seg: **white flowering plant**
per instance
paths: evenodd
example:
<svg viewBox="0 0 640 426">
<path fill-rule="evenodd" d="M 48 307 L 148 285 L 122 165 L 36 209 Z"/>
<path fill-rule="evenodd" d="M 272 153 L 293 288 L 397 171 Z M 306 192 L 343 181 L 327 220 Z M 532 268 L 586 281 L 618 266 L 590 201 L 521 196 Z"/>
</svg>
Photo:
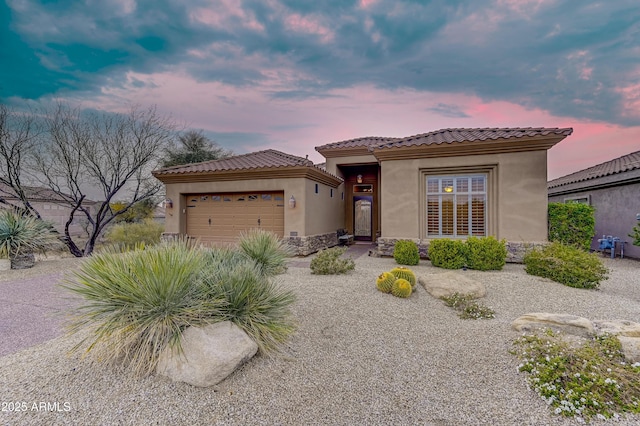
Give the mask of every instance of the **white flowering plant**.
<svg viewBox="0 0 640 426">
<path fill-rule="evenodd" d="M 588 339 L 581 345 L 570 345 L 559 332 L 547 331 L 521 336 L 513 344 L 519 348 L 511 352 L 523 362 L 518 367 L 519 371 L 528 373 L 528 383 L 553 410 L 555 414 L 571 417 L 575 417 L 579 420 L 617 418 L 623 413 L 640 413 L 640 363 L 627 363 L 621 349 L 620 341 L 615 336 L 606 334 Z"/>
</svg>

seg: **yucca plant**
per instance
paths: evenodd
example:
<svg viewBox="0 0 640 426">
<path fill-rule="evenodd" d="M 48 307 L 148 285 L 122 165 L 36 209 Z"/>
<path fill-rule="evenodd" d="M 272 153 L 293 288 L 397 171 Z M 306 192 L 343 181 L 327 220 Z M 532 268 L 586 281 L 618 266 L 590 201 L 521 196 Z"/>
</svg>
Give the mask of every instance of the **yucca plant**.
<svg viewBox="0 0 640 426">
<path fill-rule="evenodd" d="M 114 249 L 108 249 L 87 259 L 63 286 L 83 300 L 80 306 L 73 311 L 69 328 L 70 334 L 89 329 L 89 334 L 74 349 L 85 347 L 87 352 L 96 351 L 99 357 L 108 362 L 122 361 L 137 375 L 144 375 L 153 371 L 162 350 L 168 345 L 181 352 L 181 332 L 189 326 L 202 325 L 226 319 L 223 309 L 225 303 L 223 299 L 212 294 L 199 278 L 201 269 L 208 262 L 204 251 L 193 247 L 185 241 L 172 241 L 145 249 L 119 253 Z"/>
<path fill-rule="evenodd" d="M 289 307 L 295 300 L 294 293 L 277 284 L 269 277 L 264 275 L 263 266 L 250 259 L 242 258 L 238 253 L 228 249 L 213 249 L 210 258 L 210 263 L 203 271 L 203 279 L 209 289 L 212 298 L 223 298 L 226 302 L 222 309 L 224 315 L 247 333 L 258 345 L 261 352 L 266 353 L 275 349 L 289 337 L 295 329 L 295 324 Z"/>
<path fill-rule="evenodd" d="M 16 209 L 0 209 L 0 254 L 5 255 L 11 259 L 13 265 L 15 260 L 21 256 L 27 255 L 32 257 L 34 252 L 45 252 L 48 250 L 60 247 L 62 244 L 52 224 L 31 215 L 23 214 Z M 33 266 L 33 260 L 28 263 L 28 267 Z"/>
<path fill-rule="evenodd" d="M 271 232 L 255 228 L 246 233 L 241 234 L 238 244 L 239 249 L 249 258 L 255 261 L 261 273 L 266 276 L 273 276 L 286 271 L 286 259 L 292 255 L 290 247 L 275 234 Z"/>
</svg>

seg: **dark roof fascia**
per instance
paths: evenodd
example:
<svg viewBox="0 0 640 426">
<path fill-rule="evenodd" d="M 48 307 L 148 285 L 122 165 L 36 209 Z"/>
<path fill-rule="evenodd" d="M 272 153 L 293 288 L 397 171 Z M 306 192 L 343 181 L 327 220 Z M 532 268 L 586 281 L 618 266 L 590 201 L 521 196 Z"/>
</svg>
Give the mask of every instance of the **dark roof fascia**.
<svg viewBox="0 0 640 426">
<path fill-rule="evenodd" d="M 548 196 L 562 195 L 593 190 L 608 188 L 638 183 L 640 183 L 640 168 L 628 171 L 586 180 L 571 183 L 559 186 L 548 188 Z"/>
</svg>

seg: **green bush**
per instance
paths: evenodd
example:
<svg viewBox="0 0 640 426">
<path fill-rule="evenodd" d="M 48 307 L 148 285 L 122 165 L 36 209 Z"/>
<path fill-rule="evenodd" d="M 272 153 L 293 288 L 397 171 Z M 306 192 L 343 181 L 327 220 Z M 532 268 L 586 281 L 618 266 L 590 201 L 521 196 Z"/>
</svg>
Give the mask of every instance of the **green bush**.
<svg viewBox="0 0 640 426">
<path fill-rule="evenodd" d="M 574 247 L 563 245 L 557 241 L 541 249 L 535 249 L 526 253 L 524 257 L 525 271 L 529 274 L 548 278 L 571 287 L 591 289 L 597 289 L 601 281 L 607 278 L 608 270 L 602 263 L 599 257 L 594 253 L 588 253 Z"/>
<path fill-rule="evenodd" d="M 261 273 L 266 276 L 273 276 L 286 271 L 286 259 L 291 256 L 291 248 L 274 233 L 258 229 L 253 229 L 247 233 L 242 233 L 238 244 L 239 250 L 249 258 L 255 261 Z"/>
<path fill-rule="evenodd" d="M 152 220 L 144 220 L 146 221 L 137 223 L 121 222 L 111 227 L 105 236 L 107 243 L 111 245 L 116 245 L 127 248 L 133 247 L 139 244 L 146 246 L 151 246 L 159 243 L 161 239 L 161 235 L 164 230 L 164 225 Z"/>
<path fill-rule="evenodd" d="M 548 203 L 548 234 L 549 241 L 562 243 L 562 244 L 576 247 L 586 251 L 589 251 L 595 232 L 595 218 L 594 214 L 595 210 L 592 206 L 580 203 Z"/>
<path fill-rule="evenodd" d="M 165 243 L 147 249 L 120 253 L 113 249 L 107 249 L 86 259 L 63 286 L 84 301 L 72 312 L 73 318 L 68 329 L 73 333 L 88 329 L 89 333 L 74 350 L 89 344 L 87 351 L 96 351 L 100 359 L 109 362 L 124 362 L 136 375 L 149 374 L 154 370 L 161 352 L 168 344 L 180 350 L 181 333 L 187 327 L 225 319 L 222 309 L 226 302 L 220 297 L 211 297 L 207 287 L 199 281 L 199 273 L 206 260 L 203 250 L 193 249 L 184 241 Z"/>
<path fill-rule="evenodd" d="M 210 293 L 210 299 L 215 300 L 221 298 L 226 302 L 221 309 L 223 316 L 233 322 L 245 331 L 258 345 L 261 352 L 265 353 L 275 349 L 288 338 L 295 329 L 295 325 L 291 315 L 290 306 L 295 300 L 293 292 L 278 285 L 265 275 L 264 265 L 247 258 L 230 249 L 214 249 L 207 265 L 203 270 L 203 280 Z"/>
<path fill-rule="evenodd" d="M 428 256 L 434 266 L 449 269 L 459 269 L 466 265 L 466 247 L 464 242 L 460 240 L 448 239 L 436 239 L 431 241 L 428 250 Z"/>
<path fill-rule="evenodd" d="M 632 233 L 628 235 L 634 239 L 632 243 L 633 245 L 640 246 L 640 224 L 638 224 L 632 229 Z"/>
<path fill-rule="evenodd" d="M 274 349 L 293 332 L 294 326 L 289 307 L 294 300 L 293 293 L 280 287 L 264 274 L 261 266 L 238 250 L 229 248 L 209 250 L 195 247 L 186 240 L 178 240 L 124 253 L 117 252 L 115 248 L 108 249 L 87 259 L 63 286 L 81 299 L 81 304 L 73 310 L 69 329 L 71 333 L 86 332 L 87 336 L 74 349 L 79 349 L 88 345 L 87 351 L 96 352 L 99 359 L 109 362 L 122 362 L 137 375 L 150 373 L 155 369 L 159 355 L 167 345 L 180 350 L 182 331 L 189 326 L 199 326 L 226 320 L 236 323 L 255 341 L 263 352 Z"/>
<path fill-rule="evenodd" d="M 538 393 L 553 410 L 555 414 L 589 420 L 594 417 L 601 419 L 618 417 L 618 413 L 640 413 L 640 383 L 639 379 L 640 363 L 630 363 L 624 358 L 619 340 L 615 336 L 609 335 L 597 336 L 580 345 L 568 344 L 561 335 L 548 330 L 544 333 L 522 336 L 513 343 L 519 348 L 511 352 L 523 362 L 518 366 L 519 371 L 528 373 L 527 380 L 533 390 Z"/>
<path fill-rule="evenodd" d="M 417 265 L 420 259 L 418 246 L 415 242 L 408 240 L 400 240 L 395 243 L 393 256 L 396 262 L 401 265 Z"/>
<path fill-rule="evenodd" d="M 484 271 L 489 270 L 501 270 L 505 264 L 507 255 L 506 240 L 498 241 L 493 236 L 478 238 L 473 236 L 468 238 L 466 242 L 467 250 L 466 266 L 471 269 Z"/>
<path fill-rule="evenodd" d="M 320 250 L 312 260 L 310 266 L 312 274 L 324 275 L 333 274 L 343 274 L 354 269 L 355 265 L 354 261 L 350 258 L 344 258 L 340 257 L 348 250 L 344 247 L 335 247 L 327 249 Z"/>
</svg>

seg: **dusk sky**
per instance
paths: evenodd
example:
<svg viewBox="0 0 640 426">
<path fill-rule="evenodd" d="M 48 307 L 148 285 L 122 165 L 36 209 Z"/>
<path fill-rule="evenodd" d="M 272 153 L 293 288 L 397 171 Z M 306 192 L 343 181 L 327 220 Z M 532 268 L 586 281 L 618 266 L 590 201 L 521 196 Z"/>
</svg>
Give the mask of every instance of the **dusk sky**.
<svg viewBox="0 0 640 426">
<path fill-rule="evenodd" d="M 549 151 L 549 180 L 640 149 L 640 0 L 450 0 L 428 1 L 370 0 L 194 0 L 83 0 L 52 1 L 8 0 L 0 5 L 0 102 L 16 105 L 48 103 L 55 99 L 90 108 L 125 112 L 131 104 L 154 106 L 237 153 L 273 148 L 323 162 L 313 147 L 336 141 L 366 136 L 403 137 L 445 128 L 468 127 L 574 127 L 574 133 Z"/>
</svg>

